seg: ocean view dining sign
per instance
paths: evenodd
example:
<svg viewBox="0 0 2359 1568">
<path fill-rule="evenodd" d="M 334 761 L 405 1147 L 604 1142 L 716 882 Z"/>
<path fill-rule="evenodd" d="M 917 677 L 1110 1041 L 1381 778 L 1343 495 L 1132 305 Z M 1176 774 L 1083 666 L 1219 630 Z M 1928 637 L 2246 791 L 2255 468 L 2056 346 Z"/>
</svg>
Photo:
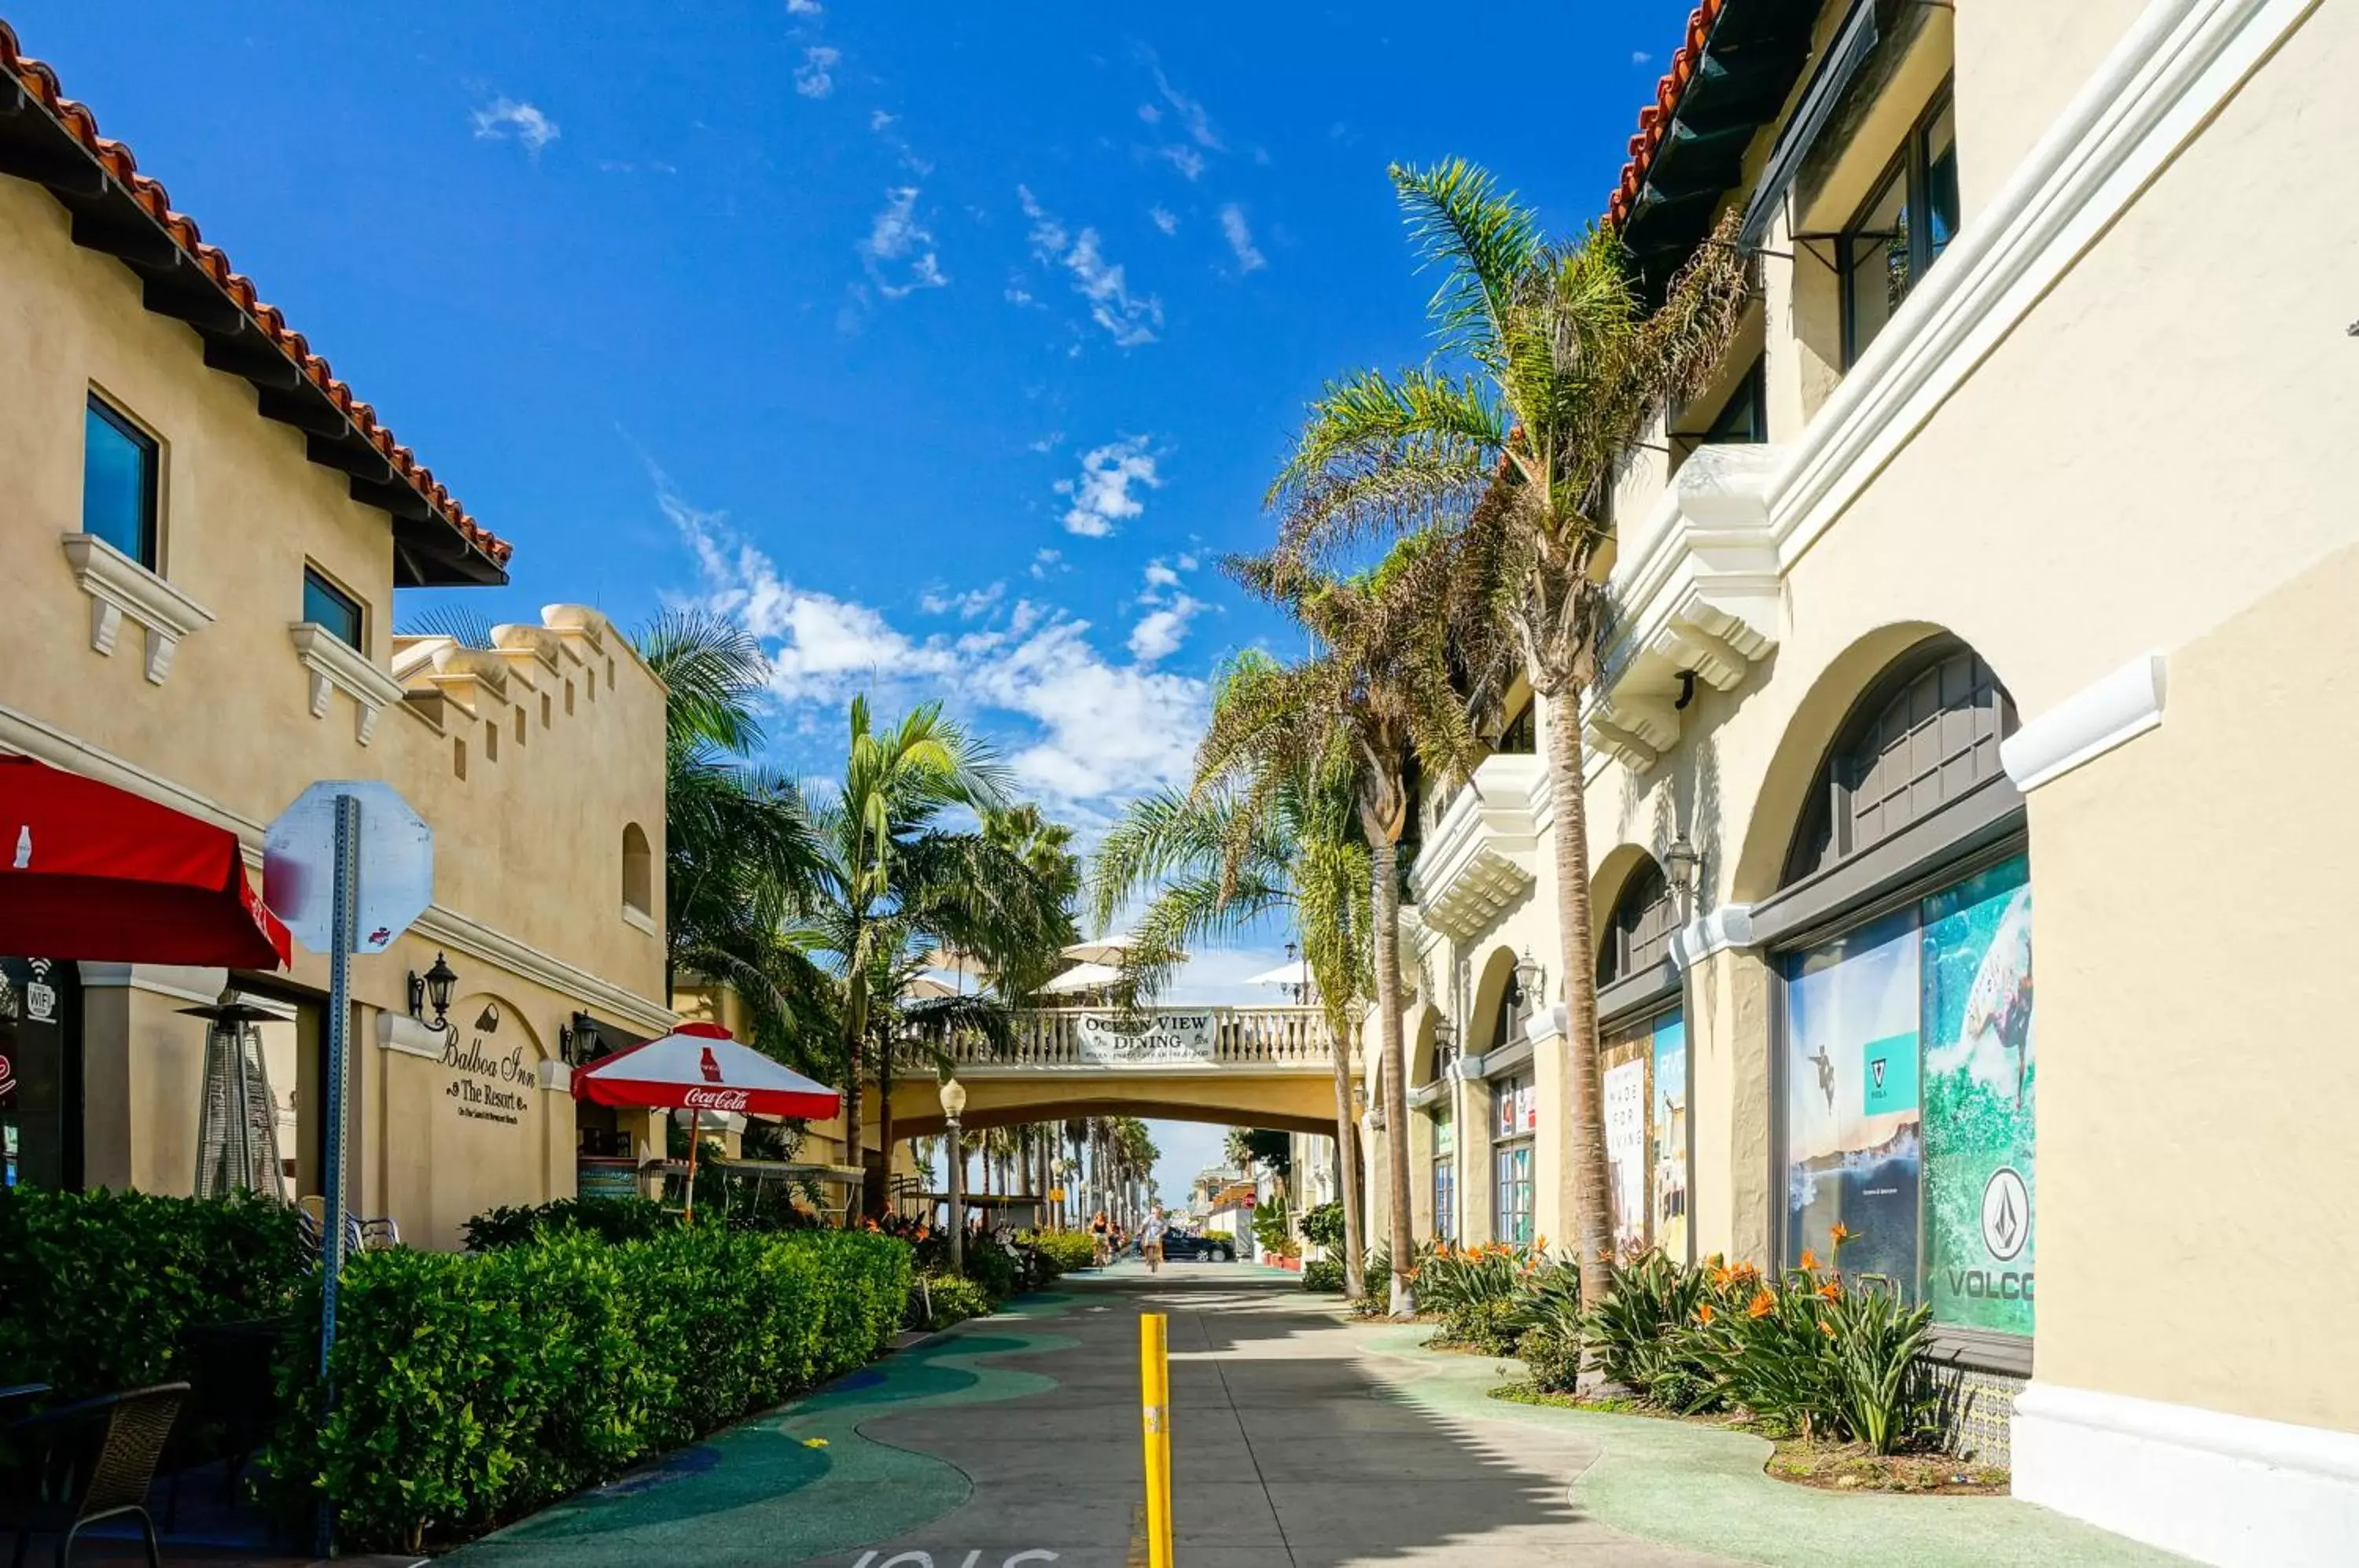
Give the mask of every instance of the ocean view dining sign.
<svg viewBox="0 0 2359 1568">
<path fill-rule="evenodd" d="M 1125 1016 L 1114 1013 L 1083 1015 L 1075 1022 L 1078 1053 L 1084 1062 L 1105 1064 L 1191 1062 L 1212 1062 L 1218 1015 L 1208 1009 Z"/>
</svg>

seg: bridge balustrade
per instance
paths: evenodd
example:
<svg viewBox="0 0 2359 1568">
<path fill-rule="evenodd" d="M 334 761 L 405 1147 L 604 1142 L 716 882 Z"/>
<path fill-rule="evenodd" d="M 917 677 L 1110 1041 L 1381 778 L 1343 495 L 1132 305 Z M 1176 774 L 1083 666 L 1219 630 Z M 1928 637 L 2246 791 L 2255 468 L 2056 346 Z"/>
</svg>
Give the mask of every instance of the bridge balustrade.
<svg viewBox="0 0 2359 1568">
<path fill-rule="evenodd" d="M 977 1034 L 960 1034 L 948 1045 L 949 1061 L 957 1071 L 982 1070 L 1147 1068 L 1186 1072 L 1213 1069 L 1332 1071 L 1333 1040 L 1324 1010 L 1318 1006 L 1227 1007 L 1168 1006 L 1130 1013 L 1101 1008 L 1025 1009 L 1016 1013 L 1014 1043 L 1003 1051 Z M 935 1057 L 924 1047 L 904 1046 L 900 1058 L 909 1071 L 928 1069 Z"/>
</svg>

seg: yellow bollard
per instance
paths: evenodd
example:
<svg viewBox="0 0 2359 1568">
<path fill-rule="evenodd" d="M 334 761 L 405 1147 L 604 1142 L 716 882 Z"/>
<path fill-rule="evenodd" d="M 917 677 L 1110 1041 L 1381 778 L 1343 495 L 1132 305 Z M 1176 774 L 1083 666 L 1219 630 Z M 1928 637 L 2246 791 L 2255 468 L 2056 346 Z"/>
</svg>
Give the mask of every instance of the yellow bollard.
<svg viewBox="0 0 2359 1568">
<path fill-rule="evenodd" d="M 1173 1537 L 1170 1492 L 1171 1479 L 1167 1318 L 1160 1313 L 1145 1313 L 1140 1320 L 1142 1408 L 1149 1568 L 1173 1568 Z"/>
</svg>

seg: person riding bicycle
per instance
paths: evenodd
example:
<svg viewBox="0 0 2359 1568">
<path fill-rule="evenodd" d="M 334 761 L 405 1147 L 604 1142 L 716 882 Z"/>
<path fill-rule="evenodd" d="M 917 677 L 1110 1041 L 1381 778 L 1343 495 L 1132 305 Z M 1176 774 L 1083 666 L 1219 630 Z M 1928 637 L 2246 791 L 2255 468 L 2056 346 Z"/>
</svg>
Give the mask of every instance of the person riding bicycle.
<svg viewBox="0 0 2359 1568">
<path fill-rule="evenodd" d="M 1112 1243 L 1110 1220 L 1105 1211 L 1100 1210 L 1094 1214 L 1088 1227 L 1093 1244 L 1093 1262 L 1095 1267 L 1105 1268 L 1112 1260 Z"/>
<path fill-rule="evenodd" d="M 1153 1205 L 1139 1232 L 1141 1254 L 1151 1273 L 1158 1272 L 1164 1258 L 1164 1239 L 1169 1226 L 1163 1207 L 1159 1203 Z"/>
</svg>

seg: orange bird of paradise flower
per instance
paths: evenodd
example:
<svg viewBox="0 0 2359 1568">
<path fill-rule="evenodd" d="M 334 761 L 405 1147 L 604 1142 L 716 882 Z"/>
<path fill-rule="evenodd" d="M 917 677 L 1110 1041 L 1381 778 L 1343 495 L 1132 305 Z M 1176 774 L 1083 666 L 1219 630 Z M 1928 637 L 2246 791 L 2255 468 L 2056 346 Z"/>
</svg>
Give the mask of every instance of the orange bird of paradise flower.
<svg viewBox="0 0 2359 1568">
<path fill-rule="evenodd" d="M 1843 1288 L 1839 1279 L 1831 1279 L 1818 1289 L 1817 1294 L 1823 1299 L 1831 1301 L 1841 1299 L 1843 1293 Z"/>
<path fill-rule="evenodd" d="M 1815 1253 L 1812 1249 L 1805 1248 L 1800 1255 L 1799 1267 L 1805 1271 L 1815 1271 L 1819 1266 Z"/>
<path fill-rule="evenodd" d="M 1746 1309 L 1749 1317 L 1756 1320 L 1767 1316 L 1775 1310 L 1776 1300 L 1773 1294 L 1766 1289 L 1756 1290 L 1751 1299 Z"/>
</svg>

